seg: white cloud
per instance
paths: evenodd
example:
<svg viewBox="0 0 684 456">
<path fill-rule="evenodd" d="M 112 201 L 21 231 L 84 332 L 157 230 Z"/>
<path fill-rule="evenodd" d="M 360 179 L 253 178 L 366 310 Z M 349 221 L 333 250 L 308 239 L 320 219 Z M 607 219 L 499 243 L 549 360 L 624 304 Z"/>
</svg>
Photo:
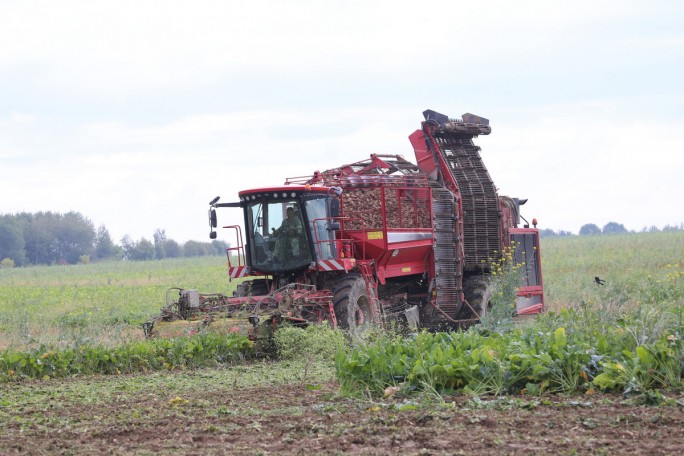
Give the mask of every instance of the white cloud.
<svg viewBox="0 0 684 456">
<path fill-rule="evenodd" d="M 0 47 L 0 68 L 35 68 L 39 73 L 34 75 L 40 84 L 64 91 L 71 96 L 111 97 L 132 91 L 157 91 L 184 86 L 208 86 L 236 77 L 243 78 L 254 72 L 322 74 L 357 69 L 368 74 L 396 75 L 398 71 L 428 75 L 441 72 L 466 71 L 479 64 L 501 61 L 529 60 L 529 55 L 552 56 L 555 50 L 569 46 L 583 32 L 591 32 L 603 21 L 648 16 L 636 2 L 498 2 L 476 3 L 434 1 L 427 5 L 397 1 L 362 2 L 358 1 L 296 1 L 292 2 L 254 1 L 160 2 L 123 0 L 82 2 L 13 2 L 0 8 L 0 40 L 13 45 Z M 597 40 L 592 46 L 605 46 L 608 40 Z"/>
<path fill-rule="evenodd" d="M 117 240 L 125 234 L 150 237 L 155 228 L 165 228 L 170 237 L 182 240 L 203 238 L 207 203 L 214 195 L 221 195 L 224 201 L 235 200 L 240 190 L 282 184 L 286 177 L 299 176 L 367 158 L 370 153 L 400 154 L 413 161 L 413 153 L 407 137 L 419 125 L 420 112 L 371 109 L 309 112 L 310 118 L 297 111 L 271 111 L 192 116 L 154 127 L 139 127 L 116 122 L 86 125 L 78 136 L 52 136 L 42 139 L 61 149 L 74 148 L 68 155 L 44 156 L 42 161 L 9 166 L 4 185 L 14 197 L 5 203 L 5 211 L 78 210 L 98 223 L 105 223 Z M 484 161 L 502 194 L 530 198 L 525 214 L 539 218 L 543 226 L 577 231 L 582 224 L 591 222 L 601 225 L 614 220 L 636 230 L 645 224 L 678 224 L 683 215 L 671 212 L 677 206 L 678 169 L 683 169 L 684 124 L 670 123 L 601 121 L 582 115 L 589 109 L 601 119 L 611 106 L 543 107 L 547 117 L 529 112 L 521 121 L 493 122 L 493 135 L 478 138 Z M 220 214 L 233 224 L 242 221 L 238 210 Z M 344 129 L 317 136 L 316 130 L 344 125 Z M 539 119 L 528 124 L 529 117 Z"/>
<path fill-rule="evenodd" d="M 238 191 L 249 188 L 282 184 L 287 177 L 311 174 L 315 171 L 367 158 L 370 153 L 412 153 L 406 137 L 409 133 L 394 126 L 396 120 L 408 117 L 406 112 L 362 110 L 324 110 L 319 112 L 271 111 L 192 116 L 153 127 L 140 127 L 119 122 L 108 122 L 85 125 L 67 134 L 51 134 L 38 130 L 28 131 L 11 145 L 16 154 L 40 154 L 40 160 L 9 165 L 4 186 L 17 196 L 5 202 L 5 212 L 49 210 L 63 211 L 75 210 L 108 227 L 117 240 L 125 234 L 149 237 L 156 227 L 166 228 L 169 236 L 184 240 L 201 237 L 207 202 L 217 194 L 228 200 L 236 199 Z M 324 136 L 309 133 L 321 128 L 339 129 L 341 125 L 343 129 Z M 23 140 L 36 135 L 42 135 L 42 147 Z M 62 154 L 50 154 L 50 147 L 70 151 Z"/>
<path fill-rule="evenodd" d="M 683 145 L 679 54 L 683 37 L 677 20 L 683 8 L 673 3 L 646 5 L 641 2 L 470 2 L 436 1 L 425 4 L 397 1 L 281 1 L 249 1 L 4 2 L 0 7 L 0 41 L 0 75 L 0 99 L 0 143 L 2 211 L 75 210 L 108 227 L 116 241 L 126 234 L 151 237 L 155 228 L 165 228 L 169 236 L 180 241 L 205 237 L 207 202 L 216 195 L 233 201 L 241 189 L 282 183 L 285 177 L 305 174 L 365 158 L 371 153 L 396 153 L 414 159 L 407 137 L 419 125 L 423 108 L 454 109 L 453 116 L 468 110 L 492 119 L 493 135 L 478 138 L 486 165 L 503 194 L 530 198 L 525 214 L 538 217 L 544 226 L 577 231 L 583 223 L 616 221 L 636 229 L 644 225 L 680 224 L 684 217 L 677 200 Z M 273 100 L 281 91 L 290 96 Z M 240 219 L 225 212 L 234 224 Z"/>
<path fill-rule="evenodd" d="M 616 107 L 605 104 L 567 106 L 564 113 L 557 107 L 540 108 L 537 114 L 527 113 L 522 123 L 513 121 L 498 130 L 495 125 L 488 145 L 483 147 L 483 156 L 490 173 L 502 192 L 531 199 L 523 211 L 539 219 L 543 226 L 577 232 L 584 223 L 595 223 L 601 226 L 610 221 L 622 223 L 631 229 L 640 229 L 646 224 L 660 226 L 683 223 L 684 215 L 678 204 L 678 171 L 684 169 L 684 120 L 661 121 L 610 115 Z M 531 118 L 539 119 L 530 124 L 524 123 Z"/>
</svg>

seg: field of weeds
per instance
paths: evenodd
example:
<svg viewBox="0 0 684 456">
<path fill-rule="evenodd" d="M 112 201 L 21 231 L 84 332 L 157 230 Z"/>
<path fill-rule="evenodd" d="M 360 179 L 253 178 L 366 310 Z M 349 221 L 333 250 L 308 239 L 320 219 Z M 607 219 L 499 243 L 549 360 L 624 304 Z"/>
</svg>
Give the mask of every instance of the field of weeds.
<svg viewBox="0 0 684 456">
<path fill-rule="evenodd" d="M 98 450 L 114 454 L 191 453 L 283 453 L 456 454 L 603 453 L 680 454 L 684 449 L 684 408 L 683 383 L 684 233 L 654 233 L 650 234 L 543 239 L 542 255 L 548 312 L 538 318 L 515 323 L 503 318 L 461 333 L 402 336 L 382 331 L 369 333 L 364 341 L 350 345 L 344 335 L 325 327 L 280 330 L 276 335 L 277 355 L 269 359 L 255 358 L 250 342 L 238 336 L 228 338 L 209 335 L 173 341 L 143 341 L 139 325 L 162 306 L 167 287 L 175 286 L 228 294 L 231 290 L 221 260 L 209 258 L 0 270 L 0 454 L 90 454 Z M 605 280 L 605 286 L 594 283 L 595 275 Z"/>
<path fill-rule="evenodd" d="M 66 347 L 85 343 L 112 345 L 144 337 L 139 325 L 164 306 L 167 288 L 180 287 L 204 291 L 229 293 L 236 285 L 228 283 L 225 263 L 218 257 L 199 257 L 140 262 L 111 262 L 65 266 L 41 266 L 0 270 L 0 348 L 22 348 L 46 345 Z"/>
</svg>

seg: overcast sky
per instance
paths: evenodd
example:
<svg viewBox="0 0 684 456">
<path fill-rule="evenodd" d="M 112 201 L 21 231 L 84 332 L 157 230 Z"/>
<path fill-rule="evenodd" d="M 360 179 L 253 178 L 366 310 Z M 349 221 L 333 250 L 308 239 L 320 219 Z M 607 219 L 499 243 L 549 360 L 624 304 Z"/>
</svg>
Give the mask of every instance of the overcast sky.
<svg viewBox="0 0 684 456">
<path fill-rule="evenodd" d="M 235 201 L 239 190 L 282 183 L 287 176 L 299 176 L 367 158 L 370 153 L 400 154 L 415 162 L 408 136 L 421 125 L 422 111 L 429 108 L 456 118 L 467 111 L 491 119 L 492 134 L 475 139 L 500 193 L 529 199 L 522 215 L 539 219 L 540 227 L 577 232 L 583 224 L 616 221 L 631 229 L 684 223 L 684 69 L 684 1 L 440 1 L 420 2 L 356 0 L 223 1 L 4 1 L 0 1 L 0 213 L 78 210 L 98 226 L 104 224 L 116 243 L 125 235 L 150 238 L 157 227 L 179 242 L 208 239 L 207 202 L 219 194 L 224 202 Z M 220 211 L 219 224 L 239 223 L 239 209 Z"/>
</svg>

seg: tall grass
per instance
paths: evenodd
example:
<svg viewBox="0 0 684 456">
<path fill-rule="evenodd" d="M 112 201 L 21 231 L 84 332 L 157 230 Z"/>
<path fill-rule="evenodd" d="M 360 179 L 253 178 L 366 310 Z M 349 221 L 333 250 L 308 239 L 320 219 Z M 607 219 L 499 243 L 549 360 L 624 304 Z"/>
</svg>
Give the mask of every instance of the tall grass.
<svg viewBox="0 0 684 456">
<path fill-rule="evenodd" d="M 22 349 L 45 345 L 69 346 L 81 343 L 93 343 L 111 345 L 143 337 L 138 326 L 163 306 L 166 292 L 169 287 L 180 287 L 196 289 L 205 292 L 229 293 L 235 285 L 228 282 L 225 263 L 218 257 L 201 257 L 142 262 L 113 262 L 64 266 L 40 266 L 24 268 L 0 269 L 0 348 L 15 348 Z"/>
<path fill-rule="evenodd" d="M 604 308 L 607 312 L 627 307 L 633 308 L 644 302 L 672 302 L 682 304 L 682 291 L 684 287 L 684 232 L 664 232 L 620 235 L 584 236 L 549 238 L 542 239 L 542 263 L 547 307 L 552 310 L 585 305 Z M 598 285 L 593 281 L 596 275 L 607 282 L 604 286 Z"/>
<path fill-rule="evenodd" d="M 10 348 L 20 350 L 46 345 L 72 347 L 84 344 L 114 345 L 143 337 L 139 325 L 163 307 L 167 287 L 181 287 L 230 294 L 236 282 L 228 283 L 224 259 L 216 257 L 201 257 L 142 262 L 118 262 L 63 266 L 41 266 L 24 268 L 0 269 L 0 349 Z M 545 238 L 541 247 L 547 306 L 551 311 L 564 308 L 583 309 L 600 309 L 599 315 L 613 324 L 615 311 L 624 308 L 637 308 L 642 302 L 656 305 L 650 310 L 642 309 L 641 321 L 659 320 L 665 312 L 661 303 L 671 303 L 673 309 L 684 304 L 684 232 L 669 232 L 593 237 Z M 596 275 L 606 280 L 606 286 L 596 285 L 593 280 Z M 645 329 L 633 337 L 644 338 Z"/>
</svg>

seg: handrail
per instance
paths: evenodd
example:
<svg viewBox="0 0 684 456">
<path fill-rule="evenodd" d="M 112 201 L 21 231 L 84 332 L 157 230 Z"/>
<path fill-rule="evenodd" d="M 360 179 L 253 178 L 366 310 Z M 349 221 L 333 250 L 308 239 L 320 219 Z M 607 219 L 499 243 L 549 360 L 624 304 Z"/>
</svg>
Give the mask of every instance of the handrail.
<svg viewBox="0 0 684 456">
<path fill-rule="evenodd" d="M 246 265 L 245 252 L 242 234 L 241 227 L 238 225 L 230 225 L 222 227 L 228 229 L 235 229 L 236 233 L 236 246 L 226 248 L 226 252 L 228 260 L 228 267 L 232 267 L 231 260 L 231 251 L 237 251 L 238 267 Z"/>
</svg>

